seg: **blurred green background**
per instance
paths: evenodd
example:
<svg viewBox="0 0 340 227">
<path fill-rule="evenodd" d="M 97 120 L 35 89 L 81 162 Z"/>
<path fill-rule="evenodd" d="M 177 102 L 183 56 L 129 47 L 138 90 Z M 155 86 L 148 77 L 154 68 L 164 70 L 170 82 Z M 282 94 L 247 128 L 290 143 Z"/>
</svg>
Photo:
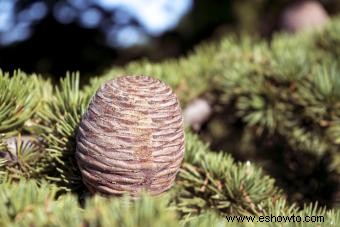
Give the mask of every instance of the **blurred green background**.
<svg viewBox="0 0 340 227">
<path fill-rule="evenodd" d="M 328 15 L 333 15 L 340 11 L 340 1 L 334 0 L 313 1 L 285 0 L 227 0 L 221 1 L 193 0 L 59 0 L 0 0 L 0 68 L 6 71 L 11 71 L 18 68 L 30 73 L 35 72 L 56 77 L 63 77 L 66 71 L 80 71 L 83 77 L 98 74 L 115 65 L 123 65 L 132 60 L 146 58 L 155 61 L 160 61 L 166 58 L 175 57 L 187 54 L 196 45 L 207 40 L 215 40 L 228 33 L 248 33 L 255 37 L 263 37 L 269 39 L 273 33 L 282 28 L 282 16 L 285 10 L 291 6 L 305 2 L 311 2 L 318 7 Z M 305 18 L 318 17 L 318 10 L 306 8 Z"/>
</svg>

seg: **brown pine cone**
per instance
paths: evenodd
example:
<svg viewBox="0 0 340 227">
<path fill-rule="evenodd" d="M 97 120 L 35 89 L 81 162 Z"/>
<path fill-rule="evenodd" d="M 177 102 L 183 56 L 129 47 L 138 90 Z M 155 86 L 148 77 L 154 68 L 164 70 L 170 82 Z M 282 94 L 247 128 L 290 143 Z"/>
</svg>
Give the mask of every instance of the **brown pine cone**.
<svg viewBox="0 0 340 227">
<path fill-rule="evenodd" d="M 154 195 L 158 195 L 171 187 L 179 170 L 184 154 L 184 139 L 183 120 L 179 102 L 169 86 L 165 85 L 162 81 L 146 76 L 126 76 L 109 81 L 101 86 L 92 99 L 87 111 L 83 116 L 78 131 L 76 157 L 85 184 L 92 193 L 98 193 L 106 195 L 121 195 L 125 193 L 135 196 L 143 189 Z"/>
</svg>

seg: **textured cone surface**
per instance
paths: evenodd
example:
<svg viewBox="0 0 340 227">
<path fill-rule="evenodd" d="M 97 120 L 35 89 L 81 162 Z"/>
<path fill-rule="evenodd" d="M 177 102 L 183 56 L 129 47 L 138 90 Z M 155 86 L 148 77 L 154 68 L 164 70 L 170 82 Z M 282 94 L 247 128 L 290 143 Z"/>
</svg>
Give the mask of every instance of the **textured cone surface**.
<svg viewBox="0 0 340 227">
<path fill-rule="evenodd" d="M 171 88 L 159 80 L 144 76 L 125 76 L 108 82 L 102 85 L 91 100 L 88 110 L 83 116 L 78 130 L 76 158 L 85 184 L 92 193 L 120 195 L 126 193 L 137 196 L 141 190 L 146 190 L 155 195 L 159 194 L 171 187 L 182 162 L 184 151 L 184 141 L 183 120 L 179 102 Z"/>
</svg>

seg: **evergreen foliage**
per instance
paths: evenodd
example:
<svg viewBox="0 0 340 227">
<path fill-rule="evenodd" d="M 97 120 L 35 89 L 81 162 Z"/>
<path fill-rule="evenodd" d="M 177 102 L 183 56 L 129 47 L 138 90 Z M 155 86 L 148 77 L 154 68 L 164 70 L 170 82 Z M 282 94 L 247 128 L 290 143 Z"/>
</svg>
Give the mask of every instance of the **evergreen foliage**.
<svg viewBox="0 0 340 227">
<path fill-rule="evenodd" d="M 60 80 L 60 86 L 55 88 L 54 94 L 51 99 L 40 113 L 42 120 L 41 128 L 45 131 L 41 134 L 46 148 L 48 162 L 50 163 L 45 172 L 47 176 L 47 179 L 54 181 L 61 187 L 67 191 L 70 190 L 77 190 L 82 185 L 81 182 L 80 173 L 74 157 L 75 147 L 75 141 L 76 131 L 82 115 L 84 113 L 89 102 L 90 96 L 79 89 L 79 74 L 68 74 L 65 78 Z"/>
<path fill-rule="evenodd" d="M 209 150 L 206 145 L 199 141 L 198 138 L 187 133 L 186 138 L 186 148 L 185 161 L 182 166 L 179 176 L 178 183 L 180 187 L 180 192 L 176 194 L 178 201 L 178 209 L 185 214 L 190 214 L 201 213 L 209 208 L 220 212 L 224 214 L 243 215 L 255 214 L 259 215 L 276 201 L 282 195 L 274 185 L 274 180 L 262 173 L 261 169 L 257 168 L 248 162 L 246 163 L 236 163 L 231 156 L 223 153 L 214 153 Z"/>
<path fill-rule="evenodd" d="M 219 100 L 223 107 L 233 111 L 230 117 L 226 116 L 229 122 L 242 122 L 242 133 L 239 139 L 242 143 L 235 149 L 243 155 L 243 159 L 257 159 L 260 152 L 265 158 L 279 154 L 268 169 L 275 173 L 282 170 L 282 166 L 286 166 L 285 173 L 277 173 L 288 178 L 288 187 L 296 187 L 306 193 L 311 193 L 314 199 L 319 190 L 329 191 L 325 182 L 329 182 L 339 188 L 340 177 L 339 130 L 339 95 L 340 87 L 339 68 L 340 64 L 336 47 L 331 48 L 338 41 L 335 34 L 338 21 L 337 19 L 324 30 L 313 34 L 307 33 L 294 36 L 281 35 L 273 38 L 269 45 L 265 43 L 252 45 L 248 40 L 240 41 L 244 51 L 238 51 L 238 55 L 231 55 L 225 58 L 229 69 L 224 71 L 223 98 Z M 320 170 L 323 164 L 326 177 L 316 184 L 302 185 L 300 181 Z M 328 204 L 338 207 L 337 193 L 333 191 L 325 196 Z M 234 50 L 236 45 L 224 40 L 221 45 Z M 296 160 L 296 167 L 292 167 L 292 160 Z M 277 162 L 282 162 L 281 167 L 276 168 Z M 249 58 L 248 61 L 241 60 Z"/>
<path fill-rule="evenodd" d="M 1 104 L 0 109 L 0 132 L 3 136 L 8 137 L 17 133 L 26 126 L 27 121 L 31 119 L 38 109 L 40 96 L 39 82 L 39 78 L 34 75 L 28 76 L 21 72 L 20 71 L 14 72 L 12 77 L 7 73 L 0 72 L 0 88 L 1 92 L 0 97 Z M 23 83 L 26 86 L 22 86 Z"/>
<path fill-rule="evenodd" d="M 9 74 L 0 72 L 0 226 L 179 226 L 211 226 L 237 225 L 241 223 L 227 223 L 225 215 L 325 215 L 325 226 L 337 226 L 340 222 L 340 211 L 336 208 L 328 210 L 316 204 L 305 204 L 302 210 L 297 204 L 288 202 L 285 191 L 276 186 L 274 179 L 253 162 L 237 162 L 227 151 L 214 152 L 195 135 L 187 130 L 185 158 L 174 187 L 162 196 L 152 198 L 146 194 L 134 201 L 127 196 L 120 198 L 102 198 L 88 195 L 84 186 L 74 157 L 75 149 L 75 137 L 80 119 L 96 89 L 105 81 L 121 75 L 130 74 L 154 75 L 172 86 L 179 97 L 183 106 L 196 97 L 208 93 L 215 94 L 215 102 L 227 110 L 225 129 L 233 130 L 239 121 L 239 141 L 233 141 L 235 151 L 251 160 L 254 154 L 262 153 L 268 146 L 272 148 L 283 147 L 282 152 L 292 151 L 313 156 L 312 164 L 300 167 L 313 169 L 322 160 L 329 160 L 327 170 L 340 183 L 340 81 L 339 74 L 340 68 L 339 55 L 340 20 L 335 18 L 324 30 L 292 36 L 280 34 L 268 43 L 247 38 L 228 37 L 217 44 L 204 44 L 187 57 L 155 64 L 145 61 L 131 63 L 125 67 L 113 69 L 102 76 L 93 78 L 87 86 L 79 88 L 79 74 L 69 74 L 53 89 L 51 83 L 35 75 L 28 76 L 19 71 Z M 257 226 L 263 223 L 245 223 L 244 226 Z M 306 223 L 289 223 L 293 226 L 305 226 Z M 279 223 L 270 223 L 273 227 Z"/>
</svg>

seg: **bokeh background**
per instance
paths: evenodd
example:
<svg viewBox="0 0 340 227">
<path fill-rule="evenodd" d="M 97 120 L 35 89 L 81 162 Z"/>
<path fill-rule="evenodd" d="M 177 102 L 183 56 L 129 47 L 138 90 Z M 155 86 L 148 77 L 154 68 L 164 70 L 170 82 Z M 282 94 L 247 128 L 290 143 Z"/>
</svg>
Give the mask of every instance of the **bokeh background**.
<svg viewBox="0 0 340 227">
<path fill-rule="evenodd" d="M 340 9 L 340 1 L 336 0 L 311 1 L 289 0 L 172 0 L 4 0 L 0 0 L 0 68 L 6 71 L 12 71 L 19 68 L 29 73 L 34 72 L 56 78 L 64 76 L 66 71 L 79 71 L 84 79 L 89 76 L 100 74 L 110 67 L 117 65 L 123 65 L 132 60 L 143 58 L 158 61 L 187 54 L 193 47 L 202 42 L 218 39 L 228 33 L 238 34 L 243 33 L 248 33 L 255 37 L 270 39 L 273 33 L 281 29 L 292 30 L 286 26 L 285 17 L 287 11 L 307 19 L 307 23 L 323 23 L 326 17 L 336 14 Z"/>
</svg>

